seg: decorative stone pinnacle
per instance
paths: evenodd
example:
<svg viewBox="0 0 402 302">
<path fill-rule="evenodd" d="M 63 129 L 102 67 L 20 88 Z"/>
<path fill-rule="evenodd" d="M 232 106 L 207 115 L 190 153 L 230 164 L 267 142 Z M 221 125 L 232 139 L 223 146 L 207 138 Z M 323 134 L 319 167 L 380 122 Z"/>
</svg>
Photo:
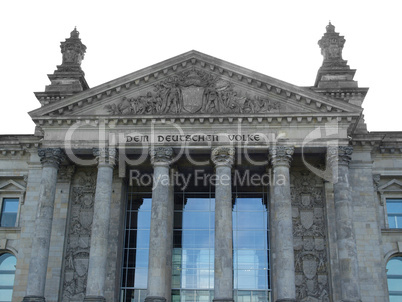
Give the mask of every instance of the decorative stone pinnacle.
<svg viewBox="0 0 402 302">
<path fill-rule="evenodd" d="M 62 66 L 69 65 L 81 65 L 81 61 L 83 60 L 85 52 L 86 52 L 86 46 L 82 43 L 80 38 L 79 37 L 79 33 L 76 28 L 70 33 L 70 38 L 66 38 L 65 42 L 61 42 L 60 49 L 61 47 L 61 53 L 63 54 L 62 58 L 63 58 L 61 67 Z"/>
<path fill-rule="evenodd" d="M 330 20 L 329 23 L 326 27 L 327 34 L 328 33 L 335 33 L 335 26 L 332 25 Z"/>
<path fill-rule="evenodd" d="M 114 148 L 93 148 L 93 155 L 95 156 L 98 163 L 98 165 L 111 165 L 112 167 L 116 164 L 117 150 Z"/>
<path fill-rule="evenodd" d="M 332 164 L 339 164 L 348 165 L 351 160 L 351 158 L 353 151 L 353 147 L 351 146 L 329 146 L 327 150 L 327 157 L 328 161 Z"/>
<path fill-rule="evenodd" d="M 221 165 L 228 166 L 232 166 L 234 162 L 234 158 L 235 150 L 233 147 L 231 147 L 220 146 L 213 149 L 211 155 L 211 159 L 215 165 L 216 166 L 223 166 Z"/>
<path fill-rule="evenodd" d="M 345 41 L 344 36 L 340 36 L 339 33 L 335 33 L 335 27 L 329 21 L 329 25 L 326 26 L 326 32 L 323 36 L 318 42 L 321 49 L 321 53 L 324 58 L 323 67 L 343 67 L 343 68 L 347 67 L 347 61 L 343 60 L 342 56 L 342 52 Z"/>
<path fill-rule="evenodd" d="M 39 149 L 38 150 L 38 154 L 40 158 L 41 162 L 43 166 L 51 166 L 56 168 L 57 170 L 59 167 L 61 162 L 65 159 L 65 155 L 62 149 L 58 148 L 41 148 Z"/>
<path fill-rule="evenodd" d="M 170 147 L 153 147 L 155 148 L 150 148 L 149 152 L 152 165 L 159 164 L 164 164 L 168 165 L 171 163 L 173 155 L 173 149 Z"/>
<path fill-rule="evenodd" d="M 271 162 L 273 166 L 284 165 L 289 167 L 292 160 L 292 156 L 294 152 L 294 147 L 288 146 L 276 146 L 274 147 L 270 147 L 269 150 L 269 155 Z"/>
</svg>

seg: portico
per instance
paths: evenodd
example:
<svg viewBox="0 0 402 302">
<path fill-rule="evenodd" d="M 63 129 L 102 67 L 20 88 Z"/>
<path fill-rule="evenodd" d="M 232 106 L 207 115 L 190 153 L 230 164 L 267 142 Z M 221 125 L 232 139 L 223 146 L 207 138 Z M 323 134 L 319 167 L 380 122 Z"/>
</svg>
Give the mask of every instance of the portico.
<svg viewBox="0 0 402 302">
<path fill-rule="evenodd" d="M 36 96 L 43 106 L 29 113 L 37 126 L 37 135 L 41 136 L 39 153 L 32 153 L 31 164 L 41 172 L 38 198 L 29 196 L 29 209 L 38 209 L 35 219 L 27 220 L 24 230 L 35 229 L 35 234 L 25 237 L 22 252 L 31 255 L 29 269 L 22 265 L 28 287 L 20 288 L 24 301 L 84 301 L 165 302 L 188 301 L 228 302 L 259 301 L 285 302 L 306 301 L 363 301 L 359 273 L 359 243 L 354 232 L 354 200 L 349 179 L 358 175 L 348 167 L 359 165 L 359 160 L 353 159 L 350 135 L 364 129 L 361 104 L 367 89 L 358 87 L 353 78 L 354 73 L 340 56 L 344 41 L 330 24 L 320 43 L 325 58 L 314 87 L 299 87 L 195 51 L 191 51 L 91 89 L 87 86 L 80 65 L 86 49 L 75 29 L 66 43 L 75 47 L 62 47 L 63 62 L 51 78 L 52 84 Z M 337 88 L 354 100 L 339 99 L 335 93 Z M 65 243 L 56 253 L 53 244 L 56 238 Z M 59 282 L 49 283 L 59 269 Z M 36 187 L 33 175 L 27 184 Z M 328 47 L 338 47 L 338 51 L 328 52 Z M 62 259 L 58 268 L 53 258 Z M 66 182 L 66 170 L 73 171 Z M 65 224 L 61 230 L 56 228 L 61 222 Z M 363 153 L 357 146 L 357 157 Z"/>
</svg>

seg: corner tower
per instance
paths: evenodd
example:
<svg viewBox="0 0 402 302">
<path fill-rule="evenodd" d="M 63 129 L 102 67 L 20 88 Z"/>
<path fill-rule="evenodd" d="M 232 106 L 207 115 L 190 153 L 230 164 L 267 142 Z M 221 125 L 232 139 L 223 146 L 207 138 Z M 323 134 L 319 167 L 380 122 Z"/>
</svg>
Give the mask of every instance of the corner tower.
<svg viewBox="0 0 402 302">
<path fill-rule="evenodd" d="M 48 77 L 51 82 L 51 84 L 45 87 L 45 92 L 35 92 L 35 96 L 40 102 L 42 106 L 53 103 L 80 92 L 89 89 L 89 87 L 85 79 L 85 74 L 81 68 L 81 63 L 84 57 L 86 50 L 86 46 L 81 41 L 79 37 L 79 33 L 76 28 L 70 33 L 70 37 L 60 44 L 62 56 L 62 64 L 57 66 L 57 70 L 55 70 L 53 74 L 49 74 Z"/>
<path fill-rule="evenodd" d="M 312 88 L 314 91 L 329 97 L 344 101 L 351 104 L 361 107 L 369 88 L 360 88 L 354 78 L 356 71 L 355 69 L 351 69 L 346 60 L 343 59 L 342 54 L 343 48 L 346 41 L 345 38 L 335 31 L 335 26 L 330 23 L 326 27 L 326 32 L 318 42 L 323 56 L 323 62 L 317 73 L 317 75 L 314 86 Z M 366 126 L 362 115 L 359 122 L 355 128 L 350 130 L 353 132 L 357 129 L 360 131 L 367 132 Z"/>
</svg>

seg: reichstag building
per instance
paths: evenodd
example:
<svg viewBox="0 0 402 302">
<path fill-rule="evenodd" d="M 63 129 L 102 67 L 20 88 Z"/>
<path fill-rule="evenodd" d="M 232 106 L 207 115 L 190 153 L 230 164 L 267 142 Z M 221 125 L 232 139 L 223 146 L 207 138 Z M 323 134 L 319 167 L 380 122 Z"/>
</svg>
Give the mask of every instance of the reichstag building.
<svg viewBox="0 0 402 302">
<path fill-rule="evenodd" d="M 36 126 L 34 135 L 0 135 L 0 301 L 31 302 L 114 302 L 235 302 L 395 302 L 402 301 L 402 132 L 369 132 L 365 124 L 362 105 L 369 88 L 359 87 L 354 72 L 342 55 L 345 40 L 329 22 L 317 46 L 324 58 L 311 87 L 300 87 L 196 51 L 191 51 L 92 88 L 87 85 L 81 63 L 87 50 L 75 28 L 61 46 L 62 62 L 49 77 L 50 83 L 42 92 L 35 92 L 39 108 L 29 113 Z"/>
</svg>

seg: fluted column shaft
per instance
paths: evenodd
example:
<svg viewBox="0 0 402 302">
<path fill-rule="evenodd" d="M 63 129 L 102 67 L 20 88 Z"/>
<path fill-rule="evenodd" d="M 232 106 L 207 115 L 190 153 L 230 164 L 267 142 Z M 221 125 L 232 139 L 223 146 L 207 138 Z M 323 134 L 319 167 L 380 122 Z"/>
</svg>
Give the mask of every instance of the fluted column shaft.
<svg viewBox="0 0 402 302">
<path fill-rule="evenodd" d="M 289 168 L 292 157 L 294 151 L 294 147 L 281 146 L 277 146 L 269 149 L 270 160 L 273 168 L 273 181 L 271 189 L 270 207 L 271 215 L 271 229 L 274 234 L 272 245 L 273 275 L 276 287 L 274 289 L 277 302 L 282 301 L 296 301 L 295 282 L 294 252 L 293 239 L 292 210 L 291 205 L 290 182 Z"/>
<path fill-rule="evenodd" d="M 167 301 L 166 293 L 168 280 L 167 281 L 168 262 L 167 257 L 172 254 L 167 249 L 172 246 L 168 242 L 167 238 L 170 236 L 171 232 L 168 228 L 172 227 L 168 213 L 172 210 L 171 202 L 173 201 L 172 196 L 169 171 L 169 167 L 173 154 L 172 148 L 168 147 L 154 147 L 150 151 L 151 162 L 154 168 L 152 195 L 151 222 L 150 233 L 149 255 L 148 278 L 148 285 L 146 302 L 163 302 Z"/>
<path fill-rule="evenodd" d="M 332 147 L 328 148 L 327 159 L 331 167 L 333 173 L 335 212 L 336 222 L 337 240 L 341 285 L 342 301 L 347 302 L 353 302 L 360 301 L 360 290 L 358 272 L 357 250 L 353 224 L 353 217 L 352 198 L 350 190 L 349 177 L 349 164 L 353 150 L 351 146 L 340 146 L 338 147 Z"/>
<path fill-rule="evenodd" d="M 57 179 L 57 174 L 60 163 L 64 159 L 64 154 L 62 150 L 58 148 L 53 149 L 48 148 L 44 149 L 39 149 L 38 153 L 41 159 L 42 167 L 42 172 L 39 196 L 39 203 L 35 226 L 35 232 L 32 244 L 32 250 L 28 275 L 27 294 L 24 298 L 24 302 L 33 301 L 45 301 L 44 295 L 49 252 L 53 217 L 55 195 Z"/>
<path fill-rule="evenodd" d="M 214 302 L 229 302 L 233 301 L 233 251 L 232 212 L 232 190 L 231 171 L 233 163 L 235 150 L 231 147 L 218 147 L 212 150 L 211 158 L 215 166 L 216 174 L 215 203 L 215 240 L 214 285 Z"/>
<path fill-rule="evenodd" d="M 112 190 L 113 170 L 116 159 L 116 149 L 112 148 L 95 148 L 93 152 L 98 162 L 98 168 L 94 207 L 94 211 L 91 234 L 91 239 L 88 275 L 85 301 L 107 301 L 104 297 L 104 292 L 106 273 L 108 242 L 108 235 L 110 220 L 110 210 Z"/>
</svg>

